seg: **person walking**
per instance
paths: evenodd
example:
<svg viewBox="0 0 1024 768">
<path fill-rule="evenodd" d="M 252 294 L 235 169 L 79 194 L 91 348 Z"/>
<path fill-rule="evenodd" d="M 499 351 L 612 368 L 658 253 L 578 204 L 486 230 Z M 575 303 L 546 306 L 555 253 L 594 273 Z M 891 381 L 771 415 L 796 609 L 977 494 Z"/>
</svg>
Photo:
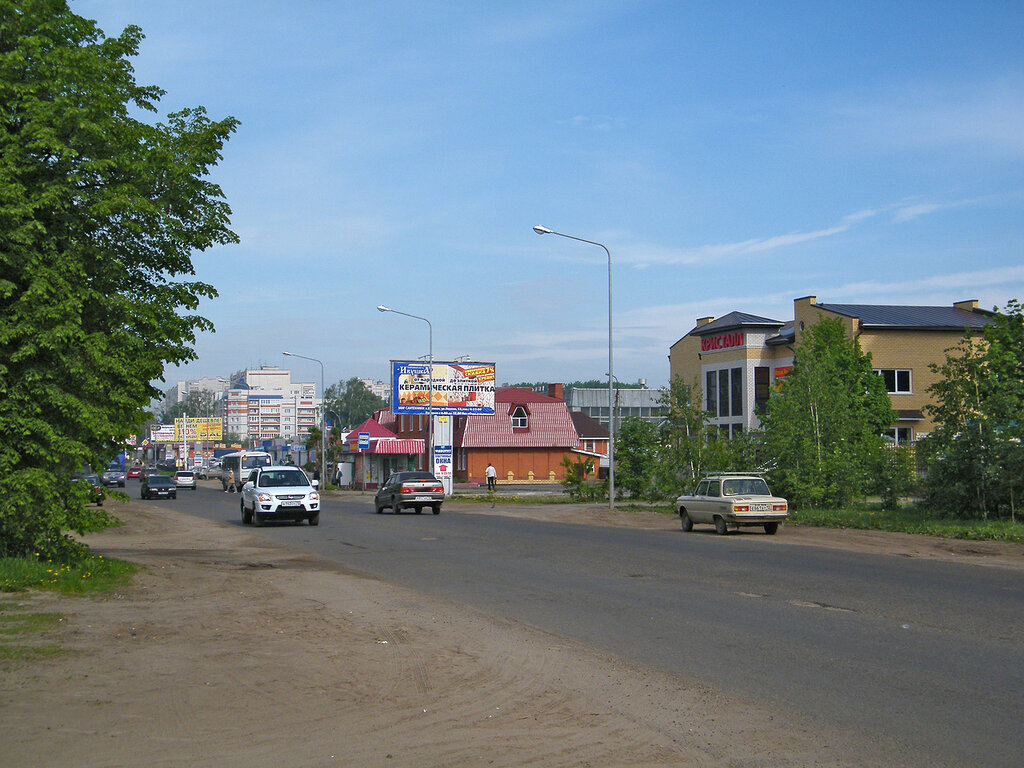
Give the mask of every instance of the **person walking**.
<svg viewBox="0 0 1024 768">
<path fill-rule="evenodd" d="M 489 462 L 485 471 L 485 476 L 487 480 L 487 488 L 489 492 L 496 490 L 496 470 L 490 462 Z"/>
<path fill-rule="evenodd" d="M 235 492 L 235 478 L 233 469 L 229 469 L 228 478 L 228 484 L 225 492 L 229 491 L 233 493 Z"/>
</svg>

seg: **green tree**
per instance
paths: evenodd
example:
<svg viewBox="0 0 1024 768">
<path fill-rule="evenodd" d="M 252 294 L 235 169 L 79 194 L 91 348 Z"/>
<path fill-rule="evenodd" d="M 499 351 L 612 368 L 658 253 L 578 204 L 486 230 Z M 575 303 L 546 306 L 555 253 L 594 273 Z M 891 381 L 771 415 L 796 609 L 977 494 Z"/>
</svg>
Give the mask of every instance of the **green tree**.
<svg viewBox="0 0 1024 768">
<path fill-rule="evenodd" d="M 929 390 L 936 402 L 926 407 L 936 424 L 935 430 L 920 444 L 926 463 L 925 495 L 929 504 L 957 516 L 986 518 L 993 514 L 1013 516 L 1024 490 L 1024 323 L 1024 313 L 1019 302 L 1013 299 L 1004 311 L 995 313 L 980 340 L 967 334 L 947 355 L 943 364 L 932 367 L 941 377 Z"/>
<path fill-rule="evenodd" d="M 238 240 L 228 228 L 230 211 L 218 186 L 206 178 L 237 122 L 230 117 L 213 123 L 202 108 L 186 109 L 155 123 L 142 122 L 142 116 L 154 112 L 163 92 L 157 87 L 136 85 L 129 58 L 137 55 L 142 33 L 132 26 L 109 39 L 93 23 L 71 12 L 65 0 L 0 0 L 0 500 L 0 555 L 41 554 L 52 559 L 78 557 L 83 549 L 63 532 L 88 524 L 83 495 L 74 490 L 68 476 L 88 464 L 99 466 L 144 423 L 147 404 L 161 393 L 148 383 L 161 378 L 165 364 L 193 360 L 195 333 L 213 327 L 195 312 L 201 298 L 217 296 L 213 287 L 193 279 L 192 253 Z"/>
<path fill-rule="evenodd" d="M 328 386 L 324 396 L 324 408 L 334 413 L 341 421 L 341 426 L 348 427 L 356 427 L 370 417 L 378 410 L 386 406 L 387 402 L 374 394 L 369 389 L 363 382 L 356 377 L 352 377 L 346 381 Z"/>
<path fill-rule="evenodd" d="M 615 450 L 616 490 L 627 492 L 632 499 L 647 499 L 655 496 L 654 485 L 659 455 L 659 438 L 657 424 L 638 418 L 626 418 L 616 431 Z"/>
<path fill-rule="evenodd" d="M 667 411 L 659 429 L 659 447 L 654 486 L 654 493 L 661 498 L 672 498 L 691 486 L 707 471 L 728 468 L 731 462 L 726 441 L 718 439 L 717 432 L 709 422 L 709 415 L 703 406 L 703 391 L 697 383 L 688 384 L 676 376 L 662 395 L 660 403 Z"/>
<path fill-rule="evenodd" d="M 872 371 L 870 355 L 863 354 L 856 339 L 848 337 L 840 319 L 823 319 L 806 329 L 796 350 L 793 368 L 780 390 L 772 395 L 762 420 L 767 449 L 777 463 L 772 473 L 777 492 L 788 495 L 795 504 L 819 505 L 830 504 L 841 505 L 871 487 L 883 457 L 882 432 L 892 424 L 895 416 L 882 379 Z"/>
</svg>

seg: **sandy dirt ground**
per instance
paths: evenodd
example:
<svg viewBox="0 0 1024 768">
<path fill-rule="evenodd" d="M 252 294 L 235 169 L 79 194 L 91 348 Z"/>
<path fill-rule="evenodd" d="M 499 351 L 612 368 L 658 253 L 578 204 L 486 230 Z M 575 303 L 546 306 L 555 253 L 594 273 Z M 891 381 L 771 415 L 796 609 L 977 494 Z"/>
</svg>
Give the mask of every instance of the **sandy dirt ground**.
<svg viewBox="0 0 1024 768">
<path fill-rule="evenodd" d="M 690 680 L 655 674 L 565 639 L 351 573 L 307 554 L 268 543 L 248 530 L 131 503 L 115 509 L 126 525 L 87 538 L 96 553 L 135 561 L 143 567 L 130 587 L 105 598 L 69 598 L 43 593 L 0 596 L 5 611 L 59 611 L 67 620 L 33 642 L 62 645 L 63 653 L 42 659 L 0 663 L 0 765 L 7 766 L 479 766 L 830 766 L 885 764 L 884 749 L 856 734 L 829 731 L 753 702 L 737 700 Z M 977 562 L 997 567 L 1024 568 L 1024 549 L 1012 546 L 957 543 L 911 537 L 788 527 L 771 541 L 778 546 L 821 545 Z M 512 506 L 451 503 L 444 514 L 484 511 L 581 524 L 676 528 L 678 521 L 651 513 L 609 512 L 606 508 L 569 505 Z"/>
</svg>

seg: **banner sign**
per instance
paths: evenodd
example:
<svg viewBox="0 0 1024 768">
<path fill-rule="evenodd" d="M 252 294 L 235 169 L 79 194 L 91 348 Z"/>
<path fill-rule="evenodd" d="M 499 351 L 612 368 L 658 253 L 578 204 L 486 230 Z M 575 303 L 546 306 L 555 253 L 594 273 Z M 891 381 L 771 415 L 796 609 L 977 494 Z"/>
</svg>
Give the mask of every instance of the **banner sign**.
<svg viewBox="0 0 1024 768">
<path fill-rule="evenodd" d="M 453 447 L 450 445 L 434 445 L 434 475 L 440 480 L 451 479 L 453 475 L 452 469 Z"/>
<path fill-rule="evenodd" d="M 431 411 L 434 415 L 494 415 L 495 363 L 434 363 L 403 361 L 392 361 L 392 411 L 396 414 L 426 414 Z M 430 408 L 431 390 L 433 394 L 433 402 Z"/>
<path fill-rule="evenodd" d="M 153 426 L 151 433 L 151 440 L 155 443 L 164 443 L 175 442 L 175 427 L 172 423 L 171 425 L 165 425 Z"/>
<path fill-rule="evenodd" d="M 175 418 L 174 431 L 176 441 L 220 441 L 222 437 L 222 420 L 218 418 Z"/>
</svg>

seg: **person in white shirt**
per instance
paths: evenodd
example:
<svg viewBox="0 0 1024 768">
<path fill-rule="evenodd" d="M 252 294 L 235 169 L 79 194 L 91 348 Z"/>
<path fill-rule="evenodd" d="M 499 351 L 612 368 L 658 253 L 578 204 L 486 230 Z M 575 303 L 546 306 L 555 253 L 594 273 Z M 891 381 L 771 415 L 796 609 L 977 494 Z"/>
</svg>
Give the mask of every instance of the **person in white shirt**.
<svg viewBox="0 0 1024 768">
<path fill-rule="evenodd" d="M 488 491 L 494 491 L 496 487 L 496 477 L 497 475 L 496 470 L 490 462 L 485 470 L 485 474 L 487 481 L 487 485 Z"/>
</svg>

